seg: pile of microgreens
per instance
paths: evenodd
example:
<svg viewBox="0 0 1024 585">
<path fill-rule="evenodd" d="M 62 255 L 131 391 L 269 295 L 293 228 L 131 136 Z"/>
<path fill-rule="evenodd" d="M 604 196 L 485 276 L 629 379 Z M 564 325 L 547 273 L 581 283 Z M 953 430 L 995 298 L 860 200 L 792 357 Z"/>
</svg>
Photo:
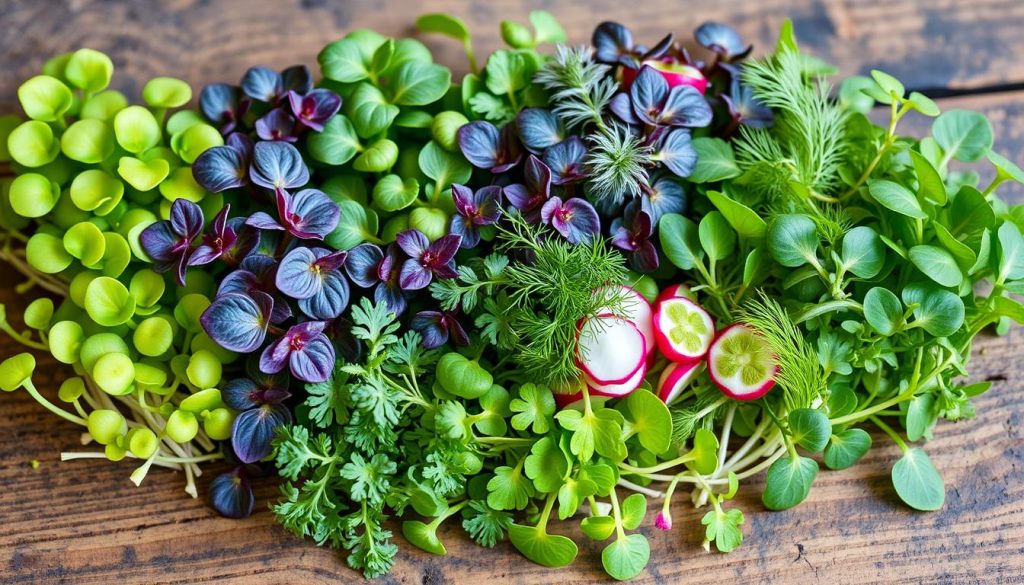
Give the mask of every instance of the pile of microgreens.
<svg viewBox="0 0 1024 585">
<path fill-rule="evenodd" d="M 991 385 L 963 383 L 973 338 L 986 326 L 1024 320 L 1024 306 L 1009 295 L 1024 292 L 1024 241 L 1017 211 L 999 201 L 996 191 L 1005 181 L 1024 181 L 1022 169 L 992 151 L 992 127 L 981 114 L 939 108 L 881 71 L 844 81 L 834 99 L 826 63 L 800 53 L 788 22 L 773 55 L 753 60 L 736 30 L 708 22 L 694 32 L 703 55 L 693 56 L 670 35 L 648 48 L 619 23 L 600 23 L 589 47 L 558 46 L 551 57 L 537 48 L 568 39 L 551 14 L 537 10 L 526 25 L 502 22 L 505 47 L 478 64 L 468 30 L 458 18 L 433 13 L 416 21 L 421 31 L 452 36 L 465 47 L 471 73 L 456 82 L 420 42 L 356 30 L 319 53 L 323 80 L 314 86 L 306 68 L 250 69 L 237 87 L 217 83 L 202 90 L 198 113 L 164 114 L 191 98 L 182 82 L 155 79 L 142 92 L 149 108 L 127 107 L 123 96 L 106 90 L 110 60 L 86 50 L 56 60 L 18 92 L 30 123 L 1 123 L 18 178 L 5 187 L 0 216 L 6 235 L 3 256 L 40 288 L 68 298 L 56 309 L 47 296 L 28 306 L 23 334 L 3 320 L 5 332 L 77 368 L 59 395 L 77 414 L 50 403 L 32 386 L 33 357 L 23 353 L 0 364 L 2 388 L 24 387 L 54 413 L 85 426 L 111 459 L 133 455 L 153 464 L 185 469 L 191 487 L 197 462 L 226 456 L 240 465 L 213 481 L 211 502 L 225 516 L 247 516 L 255 506 L 245 466 L 273 461 L 285 484 L 273 511 L 288 531 L 348 551 L 348 564 L 371 577 L 389 572 L 398 550 L 386 521 L 399 516 L 404 539 L 427 552 L 445 554 L 437 529 L 454 517 L 476 543 L 491 548 L 505 538 L 528 559 L 551 568 L 571 564 L 579 553 L 575 541 L 554 533 L 553 519 L 577 518 L 586 537 L 607 542 L 600 559 L 610 577 L 627 580 L 643 572 L 651 552 L 642 527 L 650 499 L 662 503 L 653 525 L 672 529 L 671 502 L 683 484 L 704 514 L 705 545 L 726 553 L 742 543 L 743 511 L 727 507 L 743 480 L 766 471 L 763 504 L 776 511 L 805 500 L 822 462 L 831 470 L 853 466 L 872 446 L 865 422 L 879 428 L 903 451 L 891 472 L 896 494 L 915 510 L 937 510 L 944 501 L 943 479 L 916 442 L 930 437 L 937 422 L 973 416 L 970 400 Z M 677 283 L 723 327 L 740 322 L 756 331 L 774 354 L 775 387 L 758 400 L 740 401 L 721 393 L 707 374 L 698 375 L 670 405 L 658 397 L 659 378 L 670 362 L 655 352 L 641 388 L 615 399 L 586 387 L 578 363 L 578 326 L 583 320 L 623 309 L 620 298 L 594 293 L 621 283 L 651 300 Z M 935 118 L 931 135 L 920 140 L 895 133 L 899 121 L 911 110 Z M 950 162 L 991 161 L 997 176 L 982 190 L 976 173 L 951 170 Z M 875 126 L 865 114 L 878 104 L 891 110 L 887 127 Z M 230 438 L 232 448 L 220 454 L 211 441 Z"/>
</svg>

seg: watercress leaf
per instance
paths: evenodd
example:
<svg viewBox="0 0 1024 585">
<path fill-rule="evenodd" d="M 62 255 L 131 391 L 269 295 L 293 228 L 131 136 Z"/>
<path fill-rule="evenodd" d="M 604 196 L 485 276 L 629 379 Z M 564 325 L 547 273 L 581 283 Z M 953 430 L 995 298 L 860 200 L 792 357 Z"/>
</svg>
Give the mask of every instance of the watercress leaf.
<svg viewBox="0 0 1024 585">
<path fill-rule="evenodd" d="M 763 504 L 770 510 L 784 510 L 792 507 L 805 500 L 818 473 L 819 469 L 818 464 L 815 460 L 799 456 L 795 458 L 786 456 L 773 463 L 766 474 L 766 485 L 762 497 Z"/>
<path fill-rule="evenodd" d="M 408 520 L 402 522 L 402 534 L 409 542 L 420 549 L 433 554 L 444 555 L 448 552 L 436 534 L 438 525 L 432 524 L 429 525 L 417 520 Z"/>
<path fill-rule="evenodd" d="M 907 450 L 894 466 L 891 474 L 894 487 L 900 498 L 911 508 L 924 511 L 933 511 L 941 508 L 945 498 L 945 488 L 942 478 L 926 453 L 917 447 Z"/>
<path fill-rule="evenodd" d="M 551 13 L 543 10 L 534 10 L 529 13 L 529 19 L 535 30 L 535 40 L 536 44 L 557 43 L 563 43 L 567 41 L 567 37 L 566 32 Z"/>
<path fill-rule="evenodd" d="M 867 292 L 864 299 L 864 316 L 870 326 L 882 335 L 890 335 L 899 329 L 903 322 L 903 308 L 899 298 L 889 289 L 882 287 L 874 287 Z"/>
<path fill-rule="evenodd" d="M 616 580 L 629 580 L 639 575 L 648 564 L 650 556 L 650 546 L 646 537 L 641 534 L 631 534 L 615 540 L 602 551 L 602 564 L 608 574 Z"/>
<path fill-rule="evenodd" d="M 872 443 L 871 436 L 861 428 L 850 428 L 832 435 L 823 453 L 823 460 L 827 468 L 834 470 L 845 469 L 853 465 L 863 457 L 870 448 Z"/>
<path fill-rule="evenodd" d="M 623 404 L 628 414 L 630 428 L 635 434 L 643 447 L 652 453 L 659 454 L 664 453 L 670 447 L 672 431 L 672 417 L 665 403 L 651 392 L 642 388 L 636 390 L 629 395 Z"/>
<path fill-rule="evenodd" d="M 712 260 L 718 261 L 727 258 L 733 254 L 736 244 L 736 234 L 729 225 L 722 213 L 713 210 L 702 218 L 698 228 L 698 236 L 703 249 Z"/>
<path fill-rule="evenodd" d="M 769 224 L 767 232 L 768 249 L 774 259 L 780 264 L 787 267 L 795 268 L 811 262 L 817 262 L 818 235 L 815 222 L 805 215 L 788 214 L 779 216 Z"/>
<path fill-rule="evenodd" d="M 487 500 L 488 506 L 496 510 L 523 510 L 536 493 L 533 484 L 522 472 L 522 466 L 513 467 L 505 466 L 496 467 L 494 477 L 489 480 L 487 486 L 488 493 Z"/>
<path fill-rule="evenodd" d="M 871 79 L 863 76 L 852 76 L 843 80 L 839 88 L 839 100 L 841 105 L 846 109 L 863 114 L 869 113 L 874 105 L 874 99 L 861 90 L 875 85 Z"/>
<path fill-rule="evenodd" d="M 904 186 L 889 180 L 871 180 L 868 185 L 870 194 L 879 204 L 888 209 L 902 215 L 916 219 L 927 219 L 927 215 L 923 210 L 915 195 Z"/>
<path fill-rule="evenodd" d="M 426 176 L 435 181 L 435 188 L 443 190 L 454 184 L 464 184 L 470 177 L 472 173 L 472 166 L 462 157 L 455 153 L 448 152 L 434 141 L 429 141 L 421 150 L 418 157 L 419 168 Z"/>
<path fill-rule="evenodd" d="M 590 516 L 581 521 L 581 530 L 589 539 L 601 541 L 609 538 L 615 530 L 616 524 L 615 520 L 610 516 Z"/>
<path fill-rule="evenodd" d="M 965 316 L 965 307 L 962 299 L 954 293 L 939 288 L 929 283 L 911 283 L 904 287 L 902 294 L 902 298 L 907 305 L 916 304 L 913 314 L 916 323 L 930 334 L 940 338 L 954 334 L 962 326 Z"/>
<path fill-rule="evenodd" d="M 885 257 L 885 249 L 875 230 L 867 226 L 858 226 L 846 233 L 843 238 L 841 258 L 843 265 L 848 271 L 861 278 L 870 279 L 875 277 L 884 265 Z"/>
<path fill-rule="evenodd" d="M 924 394 L 917 396 L 908 403 L 904 424 L 908 441 L 917 441 L 930 436 L 930 432 L 937 420 L 938 414 L 934 407 L 935 401 L 933 394 Z"/>
<path fill-rule="evenodd" d="M 940 206 L 946 204 L 947 200 L 947 195 L 945 185 L 939 173 L 931 162 L 923 155 L 913 150 L 908 151 L 914 166 L 918 180 L 918 196 L 921 201 L 929 200 Z"/>
<path fill-rule="evenodd" d="M 936 141 L 946 154 L 946 159 L 952 158 L 964 162 L 973 162 L 979 160 L 990 151 L 994 141 L 993 132 L 991 124 L 983 114 L 977 112 L 955 109 L 946 112 L 936 118 L 932 126 L 932 133 Z"/>
<path fill-rule="evenodd" d="M 731 552 L 742 543 L 743 536 L 740 527 L 745 520 L 741 510 L 737 509 L 731 509 L 727 510 L 719 508 L 710 511 L 702 518 L 701 523 L 707 527 L 705 533 L 705 541 L 714 542 L 719 551 L 725 553 Z"/>
<path fill-rule="evenodd" d="M 677 176 L 683 178 L 689 177 L 695 168 L 698 159 L 698 155 L 692 144 L 691 135 L 687 129 L 677 128 L 668 132 L 660 143 L 656 154 L 651 157 L 661 162 L 670 171 Z"/>
<path fill-rule="evenodd" d="M 359 84 L 345 102 L 346 115 L 352 123 L 358 136 L 365 139 L 378 135 L 390 126 L 400 111 L 399 107 L 389 102 L 383 92 L 375 86 L 367 82 Z"/>
<path fill-rule="evenodd" d="M 382 138 L 369 145 L 353 162 L 353 168 L 357 171 L 371 173 L 378 173 L 385 172 L 391 169 L 397 161 L 399 154 L 398 147 L 396 143 L 386 138 Z"/>
<path fill-rule="evenodd" d="M 732 148 L 722 139 L 711 137 L 699 137 L 692 140 L 692 146 L 697 155 L 697 162 L 688 180 L 698 183 L 718 182 L 738 176 L 740 171 L 734 159 Z"/>
<path fill-rule="evenodd" d="M 84 307 L 90 318 L 98 324 L 107 327 L 113 327 L 127 322 L 133 315 L 135 311 L 135 302 L 128 290 L 119 280 L 106 276 L 100 276 L 91 281 L 86 290 Z"/>
<path fill-rule="evenodd" d="M 1009 280 L 1016 280 L 1024 278 L 1024 239 L 1018 226 L 1012 222 L 1007 221 L 1002 224 L 998 230 L 999 251 L 998 272 L 996 283 L 1001 284 Z"/>
<path fill-rule="evenodd" d="M 663 216 L 659 224 L 659 238 L 662 250 L 673 264 L 677 267 L 684 270 L 692 270 L 701 260 L 703 253 L 699 240 L 698 227 L 691 219 L 672 213 Z"/>
<path fill-rule="evenodd" d="M 325 125 L 321 132 L 309 135 L 307 142 L 310 156 L 316 160 L 334 166 L 340 166 L 352 159 L 362 148 L 360 141 L 354 126 L 348 118 L 340 114 L 332 117 Z"/>
<path fill-rule="evenodd" d="M 349 37 L 329 44 L 320 51 L 318 59 L 324 77 L 331 80 L 346 83 L 352 83 L 362 81 L 370 76 L 370 62 L 376 46 L 368 51 L 368 46 Z"/>
<path fill-rule="evenodd" d="M 977 260 L 977 255 L 971 247 L 961 241 L 951 234 L 947 227 L 938 222 L 933 222 L 931 225 L 939 242 L 956 260 L 962 270 L 967 270 L 974 265 Z"/>
<path fill-rule="evenodd" d="M 548 534 L 542 527 L 525 526 L 513 523 L 508 529 L 509 540 L 518 551 L 528 559 L 540 565 L 551 568 L 567 566 L 575 559 L 578 553 L 577 545 L 569 538 L 559 535 Z"/>
<path fill-rule="evenodd" d="M 957 191 L 949 208 L 949 221 L 947 226 L 953 235 L 959 237 L 975 235 L 985 229 L 994 227 L 995 219 L 995 214 L 992 206 L 978 189 L 970 186 L 963 186 Z"/>
<path fill-rule="evenodd" d="M 713 474 L 717 469 L 718 465 L 718 454 L 719 444 L 717 436 L 712 432 L 704 428 L 700 428 L 695 431 L 693 442 L 693 448 L 690 453 L 694 458 L 692 464 L 694 469 L 699 473 L 703 475 Z"/>
<path fill-rule="evenodd" d="M 942 248 L 929 245 L 920 245 L 912 247 L 909 251 L 909 256 L 912 263 L 923 273 L 937 283 L 946 287 L 958 287 L 963 280 L 963 275 L 956 261 L 950 253 Z M 1024 241 L 1020 252 L 1024 253 Z"/>
<path fill-rule="evenodd" d="M 253 153 L 253 161 L 249 176 L 255 184 L 271 189 L 289 189 L 303 186 L 309 182 L 309 172 L 298 150 L 290 143 L 278 141 L 263 142 L 256 143 Z"/>
<path fill-rule="evenodd" d="M 524 465 L 525 475 L 531 479 L 538 492 L 543 493 L 550 493 L 559 489 L 563 483 L 563 477 L 568 470 L 569 464 L 563 452 L 551 437 L 546 436 L 534 443 Z"/>
<path fill-rule="evenodd" d="M 631 530 L 637 529 L 642 523 L 647 511 L 647 502 L 646 497 L 642 494 L 634 493 L 623 500 L 621 504 L 622 523 L 625 528 Z"/>
<path fill-rule="evenodd" d="M 421 106 L 433 103 L 445 95 L 451 82 L 451 71 L 440 65 L 415 61 L 407 61 L 398 67 L 389 79 L 392 98 L 391 102 L 398 105 L 413 106 Z"/>
<path fill-rule="evenodd" d="M 411 177 L 404 180 L 398 175 L 390 174 L 378 180 L 373 190 L 373 203 L 383 211 L 393 212 L 405 209 L 415 201 L 419 193 L 419 185 L 417 180 Z"/>
<path fill-rule="evenodd" d="M 829 413 L 832 418 L 842 417 L 855 411 L 859 401 L 854 391 L 847 386 L 841 386 L 831 390 L 829 395 L 828 404 Z"/>
<path fill-rule="evenodd" d="M 832 427 L 828 416 L 822 411 L 809 408 L 802 408 L 790 412 L 788 418 L 793 441 L 813 453 L 821 452 L 825 447 L 831 435 Z"/>
<path fill-rule="evenodd" d="M 485 67 L 486 78 L 486 85 L 490 92 L 496 95 L 507 95 L 526 88 L 530 82 L 532 73 L 526 60 L 518 53 L 508 50 L 498 50 L 491 54 Z"/>
<path fill-rule="evenodd" d="M 937 104 L 930 98 L 916 91 L 912 91 L 906 103 L 915 110 L 926 116 L 933 117 L 940 115 L 940 110 Z"/>
<path fill-rule="evenodd" d="M 552 146 L 561 142 L 566 138 L 564 129 L 556 116 L 550 110 L 542 108 L 524 108 L 516 117 L 516 124 L 521 141 L 526 148 L 535 153 L 540 153 Z"/>
</svg>

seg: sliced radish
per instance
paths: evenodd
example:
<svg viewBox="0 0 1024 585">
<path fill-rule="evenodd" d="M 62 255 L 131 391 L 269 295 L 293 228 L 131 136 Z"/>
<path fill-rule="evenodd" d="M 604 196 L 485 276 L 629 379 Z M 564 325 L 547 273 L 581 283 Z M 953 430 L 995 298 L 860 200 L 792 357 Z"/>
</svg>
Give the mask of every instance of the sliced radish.
<svg viewBox="0 0 1024 585">
<path fill-rule="evenodd" d="M 656 346 L 653 324 L 653 309 L 640 292 L 626 285 L 610 285 L 597 290 L 595 294 L 603 294 L 605 299 L 611 300 L 624 291 L 622 301 L 614 312 L 610 306 L 599 310 L 597 314 L 613 314 L 632 322 L 642 333 L 646 342 L 648 355 L 653 352 Z"/>
<path fill-rule="evenodd" d="M 629 381 L 644 364 L 647 353 L 645 338 L 636 325 L 626 319 L 611 315 L 588 318 L 580 326 L 578 336 L 577 363 L 588 377 L 599 384 L 619 384 Z"/>
<path fill-rule="evenodd" d="M 660 292 L 656 300 L 656 305 L 667 298 L 687 298 L 696 301 L 694 294 L 690 290 L 688 286 L 684 284 L 675 284 L 667 287 Z"/>
<path fill-rule="evenodd" d="M 674 361 L 691 361 L 698 360 L 706 354 L 715 336 L 714 322 L 708 313 L 693 301 L 684 297 L 672 297 L 661 301 L 658 305 L 654 316 L 655 334 L 658 347 L 665 356 Z"/>
<path fill-rule="evenodd" d="M 753 329 L 743 324 L 735 324 L 721 331 L 713 343 L 708 356 L 709 373 L 712 381 L 725 395 L 738 400 L 754 400 L 766 394 L 775 384 L 775 376 L 778 371 L 776 360 L 770 347 L 763 337 Z"/>
<path fill-rule="evenodd" d="M 669 364 L 661 375 L 658 385 L 658 395 L 666 405 L 671 405 L 698 374 L 705 369 L 705 361 L 696 361 L 694 362 L 682 362 Z"/>
<path fill-rule="evenodd" d="M 646 370 L 646 364 L 644 363 L 641 368 L 637 370 L 631 378 L 624 382 L 611 384 L 606 383 L 602 384 L 594 380 L 585 374 L 584 376 L 592 393 L 603 396 L 618 397 L 626 396 L 637 388 L 642 384 Z"/>
</svg>

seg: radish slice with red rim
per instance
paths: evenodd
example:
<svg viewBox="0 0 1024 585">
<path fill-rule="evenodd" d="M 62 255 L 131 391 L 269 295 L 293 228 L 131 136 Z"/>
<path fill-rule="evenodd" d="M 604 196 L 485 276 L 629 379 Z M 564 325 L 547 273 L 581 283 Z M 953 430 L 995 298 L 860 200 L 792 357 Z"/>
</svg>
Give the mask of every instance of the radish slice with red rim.
<svg viewBox="0 0 1024 585">
<path fill-rule="evenodd" d="M 775 377 L 778 371 L 776 359 L 767 341 L 753 329 L 743 324 L 735 324 L 720 332 L 711 348 L 708 357 L 709 374 L 712 381 L 725 395 L 738 400 L 754 400 L 766 394 L 775 384 Z"/>
<path fill-rule="evenodd" d="M 681 395 L 683 391 L 705 367 L 705 361 L 697 361 L 693 362 L 682 362 L 669 364 L 663 372 L 658 382 L 658 395 L 666 405 L 670 405 Z"/>
<path fill-rule="evenodd" d="M 643 335 L 635 324 L 621 317 L 607 315 L 589 318 L 582 322 L 579 329 L 577 348 L 577 363 L 589 379 L 600 385 L 607 384 L 619 384 L 629 381 L 644 364 L 647 353 L 646 343 Z"/>
<path fill-rule="evenodd" d="M 682 297 L 671 297 L 660 302 L 655 313 L 654 321 L 655 337 L 659 348 L 664 355 L 674 361 L 692 361 L 701 359 L 708 351 L 715 337 L 714 323 L 710 315 L 692 300 Z"/>
<path fill-rule="evenodd" d="M 614 315 L 625 319 L 633 323 L 644 336 L 648 355 L 653 352 L 656 346 L 653 323 L 653 309 L 641 293 L 626 285 L 610 285 L 597 290 L 594 294 L 601 294 L 610 301 L 621 295 L 621 303 L 617 303 L 616 311 L 610 306 L 597 310 L 598 315 Z"/>
<path fill-rule="evenodd" d="M 592 393 L 600 396 L 621 397 L 628 395 L 642 384 L 646 370 L 646 364 L 643 364 L 641 368 L 637 370 L 631 378 L 624 382 L 612 384 L 602 384 L 595 381 L 586 374 L 584 376 Z"/>
<path fill-rule="evenodd" d="M 655 305 L 669 298 L 688 298 L 695 301 L 696 299 L 686 284 L 674 284 L 663 289 L 659 294 L 656 300 Z"/>
</svg>

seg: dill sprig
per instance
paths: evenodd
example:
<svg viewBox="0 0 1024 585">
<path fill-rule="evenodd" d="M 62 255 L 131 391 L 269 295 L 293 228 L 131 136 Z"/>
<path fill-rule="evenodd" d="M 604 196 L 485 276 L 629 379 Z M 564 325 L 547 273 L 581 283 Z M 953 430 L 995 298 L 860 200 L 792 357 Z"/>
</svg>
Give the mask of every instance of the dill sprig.
<svg viewBox="0 0 1024 585">
<path fill-rule="evenodd" d="M 757 297 L 750 300 L 741 307 L 740 320 L 759 332 L 767 342 L 775 355 L 779 369 L 775 382 L 783 390 L 783 401 L 788 411 L 810 407 L 814 401 L 826 393 L 826 378 L 819 362 L 816 351 L 807 343 L 802 334 L 781 304 L 769 297 L 763 290 L 759 290 Z"/>
<path fill-rule="evenodd" d="M 603 113 L 618 89 L 618 84 L 611 75 L 611 66 L 594 61 L 591 47 L 568 47 L 559 45 L 555 54 L 535 76 L 534 81 L 551 91 L 550 101 L 553 105 L 552 112 L 570 129 L 592 122 L 603 127 Z"/>
<path fill-rule="evenodd" d="M 764 59 L 748 61 L 744 66 L 741 75 L 743 82 L 750 86 L 759 100 L 775 112 L 775 125 L 769 129 L 742 127 L 735 145 L 738 162 L 745 168 L 758 167 L 759 179 L 772 181 L 760 187 L 761 193 L 774 197 L 792 193 L 826 202 L 835 200 L 830 195 L 840 184 L 839 172 L 847 149 L 845 126 L 847 113 L 829 97 L 830 86 L 823 78 L 806 79 L 803 57 L 797 51 L 784 51 Z M 802 189 L 793 189 L 793 180 Z"/>
<path fill-rule="evenodd" d="M 651 148 L 645 145 L 639 136 L 633 134 L 627 126 L 613 125 L 592 135 L 589 140 L 590 146 L 586 161 L 586 165 L 591 174 L 588 180 L 588 195 L 597 202 L 607 202 L 617 205 L 627 199 L 641 194 L 643 185 L 649 185 L 648 168 L 654 165 L 651 155 Z"/>
</svg>

